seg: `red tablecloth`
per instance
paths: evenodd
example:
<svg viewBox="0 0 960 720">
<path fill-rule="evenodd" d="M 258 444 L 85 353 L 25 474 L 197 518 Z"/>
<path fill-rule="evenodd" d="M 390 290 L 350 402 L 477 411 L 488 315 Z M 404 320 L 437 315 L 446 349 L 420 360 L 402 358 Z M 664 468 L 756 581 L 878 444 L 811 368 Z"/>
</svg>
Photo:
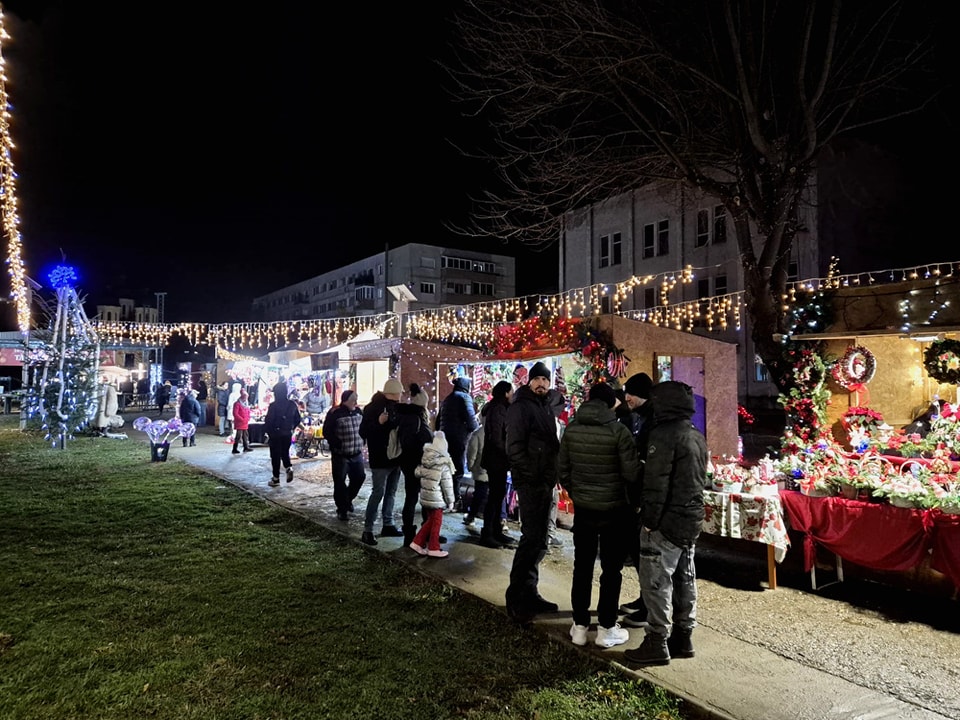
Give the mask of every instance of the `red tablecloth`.
<svg viewBox="0 0 960 720">
<path fill-rule="evenodd" d="M 819 544 L 843 558 L 868 568 L 901 571 L 916 567 L 931 553 L 931 567 L 949 577 L 956 587 L 960 588 L 960 516 L 945 515 L 935 510 L 904 509 L 885 504 L 846 499 L 841 497 L 810 497 L 795 491 L 781 491 L 781 501 L 790 527 L 804 533 L 804 567 L 808 572 L 815 563 L 815 546 Z"/>
</svg>

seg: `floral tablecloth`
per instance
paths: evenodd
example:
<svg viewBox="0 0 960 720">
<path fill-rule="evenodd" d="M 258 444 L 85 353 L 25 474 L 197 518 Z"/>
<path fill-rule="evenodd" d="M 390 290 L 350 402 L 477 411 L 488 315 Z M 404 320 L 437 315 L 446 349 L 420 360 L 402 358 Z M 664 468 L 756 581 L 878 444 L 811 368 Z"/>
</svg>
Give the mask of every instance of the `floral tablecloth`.
<svg viewBox="0 0 960 720">
<path fill-rule="evenodd" d="M 756 495 L 744 493 L 728 493 L 704 491 L 705 517 L 703 525 L 703 532 L 714 535 L 748 540 L 774 546 L 776 563 L 782 562 L 790 545 L 781 502 L 779 495 Z"/>
</svg>

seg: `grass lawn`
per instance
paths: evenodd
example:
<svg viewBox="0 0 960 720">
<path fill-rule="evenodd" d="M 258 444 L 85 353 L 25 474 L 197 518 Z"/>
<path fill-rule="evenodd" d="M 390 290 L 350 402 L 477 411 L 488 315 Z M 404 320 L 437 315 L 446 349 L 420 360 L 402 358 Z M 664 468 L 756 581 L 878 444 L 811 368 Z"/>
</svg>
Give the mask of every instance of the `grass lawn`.
<svg viewBox="0 0 960 720">
<path fill-rule="evenodd" d="M 59 451 L 37 434 L 20 432 L 16 416 L 0 416 L 0 712 L 3 719 L 249 719 L 422 720 L 443 718 L 605 720 L 633 718 L 690 719 L 695 713 L 664 692 L 567 643 L 559 643 L 536 629 L 520 629 L 495 607 L 410 570 L 408 566 L 282 510 L 177 460 L 152 464 L 144 443 L 78 436 Z"/>
</svg>

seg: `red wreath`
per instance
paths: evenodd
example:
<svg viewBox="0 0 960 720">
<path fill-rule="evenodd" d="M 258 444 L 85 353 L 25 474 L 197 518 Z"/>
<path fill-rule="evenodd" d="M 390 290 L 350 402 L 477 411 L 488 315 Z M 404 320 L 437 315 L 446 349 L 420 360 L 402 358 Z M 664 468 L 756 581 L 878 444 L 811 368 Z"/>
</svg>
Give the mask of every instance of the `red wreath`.
<svg viewBox="0 0 960 720">
<path fill-rule="evenodd" d="M 859 344 L 848 348 L 844 355 L 835 363 L 832 369 L 832 376 L 840 386 L 846 390 L 853 392 L 864 392 L 866 383 L 873 379 L 876 369 L 876 360 L 871 351 Z"/>
</svg>

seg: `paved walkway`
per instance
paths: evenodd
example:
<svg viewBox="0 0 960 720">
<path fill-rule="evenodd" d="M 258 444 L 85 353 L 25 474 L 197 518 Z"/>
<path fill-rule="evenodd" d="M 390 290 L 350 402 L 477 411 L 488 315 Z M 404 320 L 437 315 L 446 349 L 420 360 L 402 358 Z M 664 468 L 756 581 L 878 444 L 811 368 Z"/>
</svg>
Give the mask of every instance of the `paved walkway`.
<svg viewBox="0 0 960 720">
<path fill-rule="evenodd" d="M 758 544 L 703 537 L 698 547 L 699 626 L 693 635 L 696 658 L 672 661 L 669 666 L 629 671 L 685 699 L 706 717 L 742 720 L 796 720 L 896 718 L 902 720 L 941 720 L 960 717 L 960 607 L 956 600 L 908 595 L 901 605 L 884 605 L 896 593 L 885 586 L 851 580 L 815 593 L 809 590 L 809 580 L 799 569 L 799 548 L 792 548 L 780 572 L 779 589 L 766 589 L 765 549 Z M 196 448 L 171 447 L 171 459 L 183 460 L 252 493 L 359 541 L 369 482 L 362 488 L 348 521 L 337 520 L 333 499 L 328 459 L 294 460 L 295 480 L 271 489 L 268 448 L 256 444 L 254 452 L 233 455 L 227 439 L 216 437 L 214 428 L 202 427 Z M 401 546 L 401 538 L 381 538 L 374 550 L 390 554 L 502 609 L 512 552 L 485 548 L 464 528 L 461 515 L 449 514 L 443 519 L 450 557 L 443 559 L 424 558 Z M 553 549 L 541 565 L 541 593 L 561 606 L 559 614 L 536 619 L 537 627 L 569 643 L 572 536 L 562 529 L 565 546 Z M 623 650 L 639 646 L 643 630 L 631 630 L 631 639 L 626 645 L 601 651 L 591 641 L 582 649 L 621 664 Z M 634 599 L 639 591 L 635 574 L 625 570 L 622 600 Z M 401 482 L 397 504 L 397 523 L 403 494 Z M 561 514 L 561 527 L 570 519 Z"/>
</svg>

